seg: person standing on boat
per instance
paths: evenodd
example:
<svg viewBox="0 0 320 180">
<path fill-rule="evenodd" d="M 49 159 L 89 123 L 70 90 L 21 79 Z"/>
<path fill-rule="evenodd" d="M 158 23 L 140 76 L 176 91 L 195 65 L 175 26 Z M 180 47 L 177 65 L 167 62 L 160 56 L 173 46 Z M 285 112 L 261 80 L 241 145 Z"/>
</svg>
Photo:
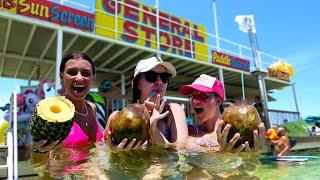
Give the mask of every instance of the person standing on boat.
<svg viewBox="0 0 320 180">
<path fill-rule="evenodd" d="M 289 154 L 291 150 L 290 139 L 285 134 L 285 129 L 281 127 L 277 129 L 278 136 L 281 137 L 277 140 L 271 140 L 271 141 L 274 145 L 275 152 L 276 156 L 284 156 Z"/>
<path fill-rule="evenodd" d="M 263 123 L 265 119 L 264 116 L 263 109 L 263 105 L 260 99 L 260 96 L 258 95 L 254 97 L 254 102 L 253 104 L 257 111 L 260 116 L 260 117 L 262 121 Z"/>
<path fill-rule="evenodd" d="M 180 95 L 191 95 L 190 103 L 191 107 L 195 112 L 195 119 L 202 124 L 199 125 L 188 127 L 190 139 L 194 141 L 197 144 L 204 147 L 215 147 L 219 145 L 220 151 L 235 152 L 239 152 L 244 149 L 247 151 L 253 151 L 257 152 L 263 148 L 265 140 L 265 128 L 262 122 L 259 126 L 259 131 L 255 130 L 254 135 L 255 146 L 252 148 L 249 147 L 249 143 L 241 144 L 238 148 L 233 147 L 240 137 L 240 133 L 236 133 L 232 139 L 228 143 L 227 138 L 231 125 L 227 124 L 223 129 L 224 123 L 221 117 L 220 108 L 219 108 L 221 104 L 224 100 L 224 88 L 221 82 L 216 78 L 205 74 L 201 74 L 192 84 L 182 86 L 179 90 Z"/>
</svg>

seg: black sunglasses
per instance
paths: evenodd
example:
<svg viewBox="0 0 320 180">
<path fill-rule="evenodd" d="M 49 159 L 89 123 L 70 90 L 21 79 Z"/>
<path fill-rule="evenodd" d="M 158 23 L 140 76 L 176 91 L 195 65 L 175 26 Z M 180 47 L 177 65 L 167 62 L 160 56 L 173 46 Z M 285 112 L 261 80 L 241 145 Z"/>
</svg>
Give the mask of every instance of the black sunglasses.
<svg viewBox="0 0 320 180">
<path fill-rule="evenodd" d="M 158 73 L 153 71 L 147 71 L 149 72 L 145 72 L 143 73 L 145 78 L 148 82 L 153 83 L 157 81 L 158 76 L 160 76 L 160 80 L 161 79 L 163 83 L 169 83 L 170 80 L 172 76 L 171 74 L 166 72 L 162 73 Z"/>
</svg>

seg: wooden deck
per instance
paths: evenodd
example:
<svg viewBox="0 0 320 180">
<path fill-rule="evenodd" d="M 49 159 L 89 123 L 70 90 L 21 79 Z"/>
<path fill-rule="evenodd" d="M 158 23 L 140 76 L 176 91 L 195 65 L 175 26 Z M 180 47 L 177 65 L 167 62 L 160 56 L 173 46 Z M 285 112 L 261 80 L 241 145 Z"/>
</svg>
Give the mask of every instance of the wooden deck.
<svg viewBox="0 0 320 180">
<path fill-rule="evenodd" d="M 320 150 L 320 136 L 313 136 L 309 137 L 298 137 L 296 138 L 297 142 L 297 143 L 292 149 L 292 150 L 296 150 L 311 149 L 319 148 Z"/>
</svg>

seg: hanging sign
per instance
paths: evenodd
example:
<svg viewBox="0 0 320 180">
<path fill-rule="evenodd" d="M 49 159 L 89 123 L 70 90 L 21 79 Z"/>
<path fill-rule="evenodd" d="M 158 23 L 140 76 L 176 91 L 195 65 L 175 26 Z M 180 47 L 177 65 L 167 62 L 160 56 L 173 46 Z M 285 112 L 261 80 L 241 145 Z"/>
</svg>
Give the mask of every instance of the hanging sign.
<svg viewBox="0 0 320 180">
<path fill-rule="evenodd" d="M 51 22 L 61 25 L 75 28 L 90 32 L 94 30 L 94 14 L 92 14 L 72 8 L 55 3 L 51 2 L 47 0 L 16 0 L 16 13 L 25 16 L 34 18 Z"/>
<path fill-rule="evenodd" d="M 148 48 L 157 49 L 157 10 L 152 6 L 148 6 L 137 1 L 133 0 L 96 0 L 96 27 L 95 32 L 99 35 Z M 194 23 L 190 21 L 159 10 L 159 25 L 160 47 L 161 51 L 193 58 L 207 62 L 208 50 L 208 42 L 205 27 Z"/>
<path fill-rule="evenodd" d="M 250 71 L 250 61 L 233 56 L 225 54 L 220 52 L 214 51 L 212 51 L 212 63 L 228 67 L 235 69 L 236 69 L 248 72 Z"/>
<path fill-rule="evenodd" d="M 268 68 L 268 75 L 271 77 L 282 80 L 289 82 L 290 82 L 290 80 L 289 73 L 277 70 L 278 69 L 274 69 Z"/>
</svg>

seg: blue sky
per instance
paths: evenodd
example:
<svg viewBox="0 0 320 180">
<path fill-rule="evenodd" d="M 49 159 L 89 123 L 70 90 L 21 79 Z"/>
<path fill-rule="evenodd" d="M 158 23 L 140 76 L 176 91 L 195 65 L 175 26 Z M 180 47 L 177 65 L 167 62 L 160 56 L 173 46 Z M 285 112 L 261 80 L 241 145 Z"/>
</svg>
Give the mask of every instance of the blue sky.
<svg viewBox="0 0 320 180">
<path fill-rule="evenodd" d="M 238 26 L 234 21 L 235 16 L 253 13 L 255 20 L 258 42 L 260 50 L 282 58 L 294 66 L 296 74 L 292 79 L 295 85 L 299 109 L 303 117 L 310 115 L 320 115 L 320 109 L 318 103 L 320 99 L 320 84 L 317 78 L 320 73 L 320 36 L 320 25 L 317 21 L 320 17 L 318 10 L 320 6 L 320 2 L 314 0 L 304 2 L 284 0 L 270 0 L 266 1 L 248 0 L 216 0 L 217 11 L 219 31 L 219 36 L 249 46 L 248 35 L 238 30 Z M 161 10 L 192 21 L 192 22 L 206 26 L 207 32 L 215 34 L 212 4 L 212 0 L 159 0 L 160 11 Z M 294 111 L 295 109 L 293 94 L 291 87 L 276 92 L 271 95 L 279 101 L 269 104 L 269 108 Z M 0 78 L 0 106 L 7 102 L 14 88 L 21 84 L 27 84 L 27 81 L 18 81 L 14 82 L 5 78 Z M 154 5 L 156 0 L 142 0 L 143 4 Z M 4 116 L 0 112 L 0 120 Z"/>
</svg>

